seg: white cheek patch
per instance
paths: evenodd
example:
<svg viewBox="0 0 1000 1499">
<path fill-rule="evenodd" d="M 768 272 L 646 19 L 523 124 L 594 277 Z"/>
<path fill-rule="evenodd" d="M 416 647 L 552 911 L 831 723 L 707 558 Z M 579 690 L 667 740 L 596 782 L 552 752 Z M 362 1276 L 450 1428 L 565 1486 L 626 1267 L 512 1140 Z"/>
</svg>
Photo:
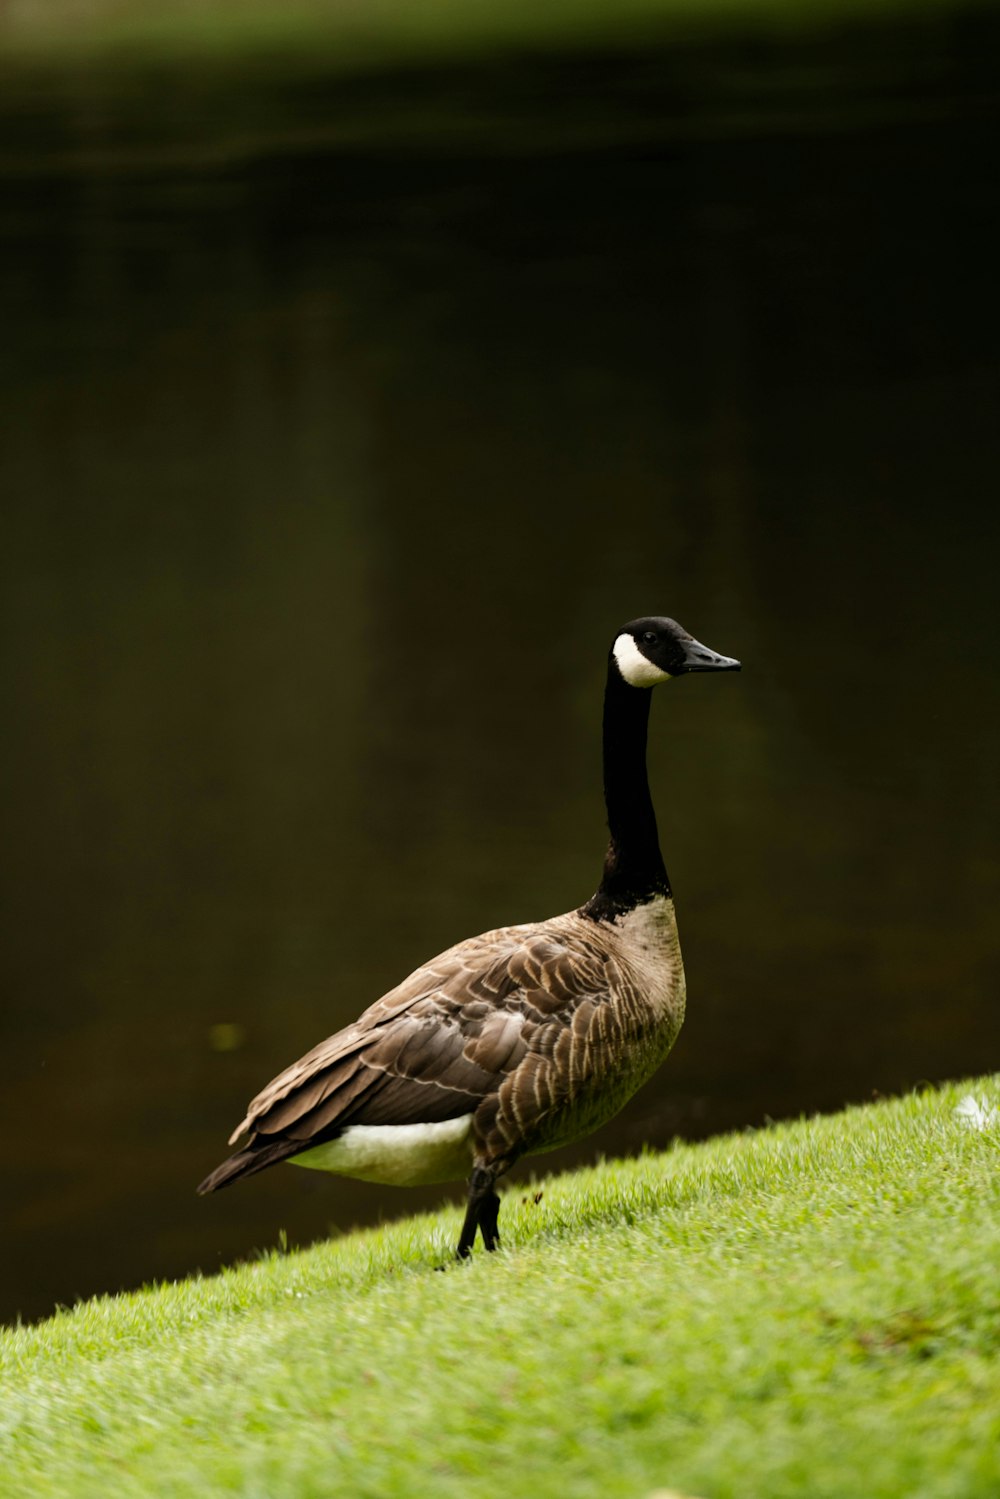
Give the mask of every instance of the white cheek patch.
<svg viewBox="0 0 1000 1499">
<path fill-rule="evenodd" d="M 671 674 L 663 671 L 646 658 L 638 648 L 632 635 L 628 633 L 622 633 L 616 640 L 613 647 L 613 654 L 621 675 L 628 684 L 640 688 L 649 688 L 671 679 Z"/>
</svg>

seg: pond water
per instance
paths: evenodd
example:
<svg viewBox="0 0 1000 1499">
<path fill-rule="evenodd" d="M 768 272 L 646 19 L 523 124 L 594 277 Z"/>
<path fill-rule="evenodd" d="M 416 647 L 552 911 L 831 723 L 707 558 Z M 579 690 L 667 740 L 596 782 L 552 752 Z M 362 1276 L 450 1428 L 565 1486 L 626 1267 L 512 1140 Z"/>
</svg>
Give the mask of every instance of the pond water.
<svg viewBox="0 0 1000 1499">
<path fill-rule="evenodd" d="M 667 1069 L 598 1137 L 519 1174 L 840 1104 L 998 1065 L 996 563 L 1000 396 L 996 99 L 981 87 L 979 45 L 956 33 L 921 74 L 883 49 L 811 103 L 800 59 L 770 61 L 755 110 L 681 98 L 670 56 L 492 70 L 485 104 L 475 73 L 454 72 L 434 102 L 453 122 L 426 127 L 427 79 L 399 85 L 394 132 L 193 150 L 189 118 L 178 150 L 131 148 L 107 99 L 98 115 L 39 97 L 13 122 L 2 216 L 4 725 L 2 1265 L 0 1315 L 34 1317 L 78 1296 L 228 1263 L 287 1234 L 292 1243 L 441 1201 L 444 1188 L 406 1194 L 285 1170 L 203 1201 L 193 1195 L 257 1086 L 435 952 L 473 931 L 569 909 L 594 890 L 604 845 L 598 728 L 605 653 L 618 623 L 645 610 L 673 614 L 709 644 L 744 661 L 741 677 L 687 679 L 657 695 L 650 732 L 651 780 L 689 968 L 689 1020 Z M 463 102 L 490 126 L 470 141 L 457 126 Z M 406 88 L 419 95 L 421 129 L 406 133 Z"/>
</svg>

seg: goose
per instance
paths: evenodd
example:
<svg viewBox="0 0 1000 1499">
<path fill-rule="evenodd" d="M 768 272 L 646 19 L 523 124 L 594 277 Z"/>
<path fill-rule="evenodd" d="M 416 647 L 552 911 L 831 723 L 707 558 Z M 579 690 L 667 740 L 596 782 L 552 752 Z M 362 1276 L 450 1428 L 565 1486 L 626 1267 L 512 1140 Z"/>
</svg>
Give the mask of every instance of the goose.
<svg viewBox="0 0 1000 1499">
<path fill-rule="evenodd" d="M 610 837 L 598 891 L 580 908 L 539 922 L 501 927 L 460 942 L 421 966 L 349 1024 L 281 1072 L 253 1100 L 229 1143 L 246 1142 L 198 1186 L 200 1194 L 212 1192 L 282 1161 L 386 1185 L 419 1185 L 468 1178 L 467 1206 L 455 1256 L 468 1259 L 479 1232 L 487 1252 L 499 1247 L 497 1182 L 522 1156 L 546 1152 L 589 1134 L 615 1115 L 669 1054 L 683 1022 L 686 990 L 671 888 L 662 856 L 645 764 L 651 688 L 688 673 L 741 670 L 741 662 L 710 650 L 669 617 L 635 619 L 618 630 L 609 652 L 603 714 L 603 779 Z"/>
</svg>

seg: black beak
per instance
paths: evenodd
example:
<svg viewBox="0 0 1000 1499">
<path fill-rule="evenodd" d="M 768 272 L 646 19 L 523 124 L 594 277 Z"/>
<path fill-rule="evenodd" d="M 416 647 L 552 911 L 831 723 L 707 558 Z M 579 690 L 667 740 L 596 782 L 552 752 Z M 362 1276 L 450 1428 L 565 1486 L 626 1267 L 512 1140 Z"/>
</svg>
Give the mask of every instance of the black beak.
<svg viewBox="0 0 1000 1499">
<path fill-rule="evenodd" d="M 683 644 L 684 658 L 683 668 L 685 672 L 728 671 L 741 671 L 741 663 L 737 660 L 717 653 L 694 639 L 690 639 Z"/>
</svg>

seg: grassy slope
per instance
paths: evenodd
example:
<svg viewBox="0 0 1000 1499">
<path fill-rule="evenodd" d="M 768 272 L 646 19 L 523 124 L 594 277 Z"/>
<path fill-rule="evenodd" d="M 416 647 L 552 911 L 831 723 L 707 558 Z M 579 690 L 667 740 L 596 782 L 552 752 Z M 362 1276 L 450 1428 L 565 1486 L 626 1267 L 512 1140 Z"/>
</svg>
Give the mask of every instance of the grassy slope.
<svg viewBox="0 0 1000 1499">
<path fill-rule="evenodd" d="M 513 1189 L 504 1206 L 505 1250 L 435 1275 L 458 1231 L 457 1211 L 405 1222 L 203 1280 L 85 1304 L 40 1326 L 6 1333 L 0 1342 L 0 1492 L 37 1495 L 423 1495 L 644 1496 L 661 1487 L 701 1496 L 990 1495 L 1000 1492 L 1000 1134 L 961 1126 L 951 1110 L 967 1085 L 550 1180 L 539 1205 Z M 971 1086 L 997 1102 L 1000 1076 Z"/>
</svg>

